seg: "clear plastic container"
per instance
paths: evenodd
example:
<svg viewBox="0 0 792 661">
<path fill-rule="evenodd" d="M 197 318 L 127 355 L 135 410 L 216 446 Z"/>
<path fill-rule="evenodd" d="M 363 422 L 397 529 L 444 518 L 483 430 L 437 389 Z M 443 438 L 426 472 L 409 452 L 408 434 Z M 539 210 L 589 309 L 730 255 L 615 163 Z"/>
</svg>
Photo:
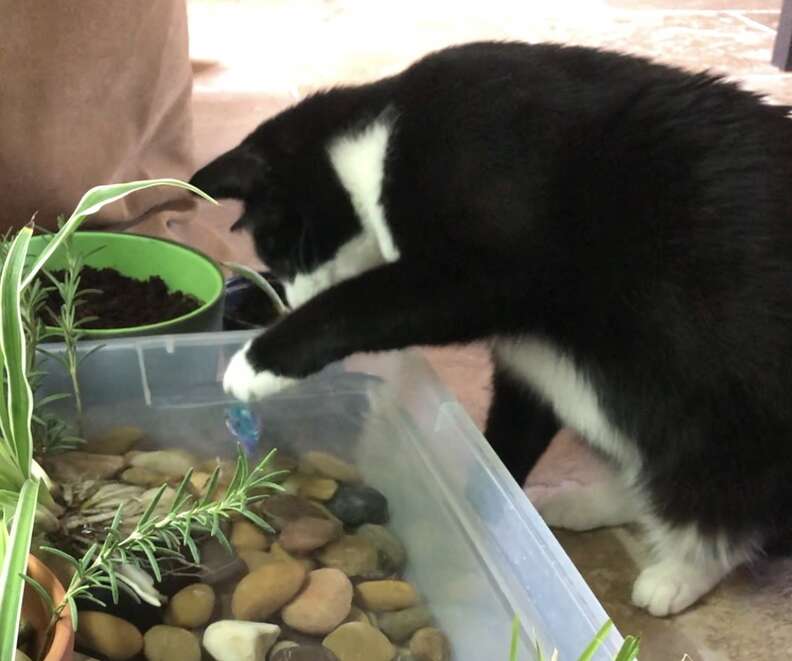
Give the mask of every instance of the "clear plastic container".
<svg viewBox="0 0 792 661">
<path fill-rule="evenodd" d="M 606 614 L 547 527 L 454 397 L 447 391 L 418 353 L 405 352 L 351 358 L 255 406 L 264 421 L 262 445 L 297 454 L 309 449 L 325 449 L 356 463 L 368 481 L 388 496 L 392 528 L 406 546 L 410 557 L 408 578 L 416 583 L 452 642 L 456 661 L 508 661 L 511 624 L 516 614 L 522 623 L 520 661 L 534 659 L 533 640 L 537 638 L 547 655 L 557 648 L 562 661 L 574 661 L 607 618 Z M 236 448 L 225 427 L 224 410 L 229 401 L 219 385 L 226 363 L 252 333 L 250 332 L 170 336 L 112 341 L 85 362 L 81 375 L 87 433 L 126 423 L 141 426 L 154 443 L 170 447 L 181 446 L 206 456 L 233 455 Z M 53 363 L 45 390 L 68 392 L 68 382 Z M 622 640 L 614 630 L 595 660 L 611 659 Z"/>
</svg>

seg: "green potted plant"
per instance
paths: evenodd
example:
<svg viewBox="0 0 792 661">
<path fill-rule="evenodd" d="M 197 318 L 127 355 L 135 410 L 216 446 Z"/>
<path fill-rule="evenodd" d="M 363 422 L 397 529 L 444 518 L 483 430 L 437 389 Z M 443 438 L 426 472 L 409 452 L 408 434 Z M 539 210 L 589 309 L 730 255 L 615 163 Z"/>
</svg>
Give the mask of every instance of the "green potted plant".
<svg viewBox="0 0 792 661">
<path fill-rule="evenodd" d="M 47 425 L 34 412 L 33 388 L 38 377 L 35 358 L 37 343 L 49 334 L 30 311 L 41 305 L 46 291 L 37 278 L 53 255 L 63 248 L 85 217 L 137 190 L 160 185 L 180 186 L 203 196 L 202 192 L 180 181 L 166 179 L 97 187 L 86 193 L 69 219 L 29 260 L 33 229 L 25 226 L 4 247 L 4 258 L 0 280 L 0 481 L 0 661 L 12 661 L 16 658 L 19 629 L 23 611 L 31 624 L 38 627 L 35 657 L 49 661 L 67 661 L 72 658 L 74 629 L 77 625 L 76 597 L 89 595 L 93 587 L 108 587 L 116 598 L 120 586 L 150 599 L 146 580 L 140 580 L 142 564 L 158 575 L 158 558 L 150 552 L 178 536 L 192 551 L 191 536 L 194 529 L 224 538 L 216 522 L 233 514 L 245 516 L 266 527 L 246 506 L 270 485 L 264 472 L 268 456 L 251 470 L 240 454 L 231 483 L 221 496 L 214 496 L 219 471 L 210 476 L 201 497 L 188 492 L 191 470 L 187 474 L 164 512 L 156 509 L 166 485 L 154 497 L 151 504 L 126 536 L 120 532 L 121 511 L 119 507 L 102 543 L 93 544 L 80 559 L 37 543 L 41 550 L 54 554 L 72 565 L 72 577 L 66 590 L 40 561 L 30 554 L 36 533 L 45 532 L 61 512 L 50 492 L 51 480 L 34 458 L 34 424 Z M 70 447 L 65 423 L 51 426 L 50 446 Z"/>
<path fill-rule="evenodd" d="M 222 271 L 211 258 L 192 248 L 167 240 L 133 234 L 87 231 L 79 231 L 50 255 L 47 265 L 48 270 L 55 273 L 58 286 L 49 296 L 52 308 L 58 308 L 66 299 L 68 289 L 82 282 L 82 288 L 91 291 L 82 310 L 84 335 L 89 338 L 100 339 L 170 333 L 220 331 L 222 327 L 224 281 Z M 30 252 L 35 255 L 42 252 L 51 238 L 45 234 L 31 240 Z M 49 317 L 52 333 L 57 335 L 62 324 Z"/>
</svg>

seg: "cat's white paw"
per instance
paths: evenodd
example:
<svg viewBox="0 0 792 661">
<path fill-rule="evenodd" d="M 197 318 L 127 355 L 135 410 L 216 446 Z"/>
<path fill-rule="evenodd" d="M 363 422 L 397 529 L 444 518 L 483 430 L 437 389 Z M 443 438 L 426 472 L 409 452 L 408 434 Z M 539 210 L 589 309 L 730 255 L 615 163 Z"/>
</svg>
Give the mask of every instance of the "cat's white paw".
<svg viewBox="0 0 792 661">
<path fill-rule="evenodd" d="M 242 401 L 247 402 L 261 399 L 269 395 L 279 392 L 295 383 L 296 379 L 280 376 L 267 371 L 257 373 L 247 360 L 247 352 L 250 346 L 249 342 L 233 356 L 224 374 L 223 385 L 225 392 Z"/>
<path fill-rule="evenodd" d="M 645 609 L 653 615 L 661 617 L 678 613 L 694 603 L 702 596 L 711 590 L 721 577 L 723 572 L 709 572 L 704 568 L 672 560 L 665 560 L 649 566 L 641 572 L 634 584 L 632 596 L 632 600 L 635 605 Z"/>
<path fill-rule="evenodd" d="M 635 519 L 635 514 L 623 490 L 617 486 L 606 483 L 598 483 L 589 485 L 571 484 L 544 491 L 535 501 L 532 495 L 530 486 L 527 490 L 528 496 L 534 503 L 547 525 L 552 527 L 575 531 L 584 531 L 631 522 Z"/>
</svg>

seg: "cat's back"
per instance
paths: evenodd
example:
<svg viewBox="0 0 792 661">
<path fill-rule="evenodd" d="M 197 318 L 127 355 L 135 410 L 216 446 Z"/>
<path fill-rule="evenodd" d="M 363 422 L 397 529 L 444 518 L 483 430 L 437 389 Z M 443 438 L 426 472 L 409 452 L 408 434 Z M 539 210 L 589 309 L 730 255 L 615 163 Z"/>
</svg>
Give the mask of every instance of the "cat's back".
<svg viewBox="0 0 792 661">
<path fill-rule="evenodd" d="M 393 162 L 401 167 L 411 186 L 418 180 L 440 182 L 435 191 L 449 204 L 449 215 L 457 213 L 454 200 L 464 200 L 478 210 L 491 204 L 500 219 L 510 212 L 521 214 L 518 197 L 533 211 L 514 220 L 522 225 L 545 217 L 602 218 L 647 219 L 644 228 L 712 214 L 755 215 L 792 225 L 792 210 L 785 192 L 792 175 L 792 123 L 785 108 L 768 105 L 755 95 L 711 74 L 695 74 L 640 58 L 591 48 L 543 44 L 481 42 L 450 48 L 426 56 L 398 77 L 393 96 L 397 116 Z M 459 193 L 468 190 L 471 201 Z"/>
</svg>

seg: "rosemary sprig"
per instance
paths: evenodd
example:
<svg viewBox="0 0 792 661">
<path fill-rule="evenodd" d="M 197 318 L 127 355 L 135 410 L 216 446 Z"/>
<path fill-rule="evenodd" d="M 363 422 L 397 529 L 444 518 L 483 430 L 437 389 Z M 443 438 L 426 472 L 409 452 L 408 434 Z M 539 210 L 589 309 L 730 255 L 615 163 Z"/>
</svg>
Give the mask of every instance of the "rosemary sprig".
<svg viewBox="0 0 792 661">
<path fill-rule="evenodd" d="M 274 451 L 270 452 L 251 470 L 243 453 L 239 448 L 234 475 L 222 495 L 213 501 L 220 473 L 219 467 L 213 472 L 200 497 L 191 496 L 188 487 L 192 473 L 188 471 L 176 491 L 167 513 L 155 514 L 157 507 L 168 486 L 163 484 L 132 531 L 124 537 L 120 532 L 123 506 L 119 506 L 102 544 L 94 543 L 79 560 L 58 549 L 46 546 L 41 549 L 65 559 L 75 570 L 63 601 L 53 607 L 51 625 L 55 625 L 65 607 L 69 606 L 75 629 L 78 616 L 75 600 L 81 598 L 106 606 L 91 591 L 96 588 L 109 588 L 114 602 L 118 602 L 119 590 L 123 589 L 136 599 L 160 606 L 159 596 L 147 571 L 151 571 L 157 582 L 162 580 L 161 559 L 174 559 L 190 564 L 183 549 L 188 549 L 193 563 L 200 564 L 200 557 L 195 538 L 198 534 L 215 536 L 230 552 L 231 546 L 221 527 L 221 521 L 237 514 L 245 517 L 265 530 L 272 530 L 266 522 L 251 510 L 251 505 L 269 496 L 269 492 L 283 490 L 273 479 L 283 473 L 270 471 L 269 466 Z M 33 580 L 27 579 L 38 589 Z"/>
<path fill-rule="evenodd" d="M 69 394 L 61 393 L 48 396 L 40 401 L 36 401 L 32 421 L 32 431 L 34 439 L 34 455 L 39 459 L 77 449 L 85 443 L 84 439 L 73 434 L 72 430 L 69 424 L 59 416 L 49 411 L 41 411 L 40 409 L 48 404 L 63 398 L 68 398 Z"/>
<path fill-rule="evenodd" d="M 61 363 L 70 376 L 78 426 L 81 427 L 83 411 L 83 406 L 78 376 L 78 372 L 83 362 L 102 346 L 97 346 L 82 355 L 78 354 L 78 345 L 85 334 L 84 325 L 96 319 L 96 317 L 78 317 L 78 309 L 85 301 L 85 296 L 100 293 L 97 289 L 81 289 L 81 272 L 85 264 L 85 259 L 93 253 L 83 254 L 74 249 L 73 236 L 69 236 L 62 244 L 64 253 L 65 264 L 63 270 L 63 280 L 59 280 L 50 272 L 45 269 L 44 273 L 63 300 L 59 311 L 48 310 L 59 330 L 57 334 L 62 340 L 66 348 L 62 353 L 54 354 L 48 351 L 41 350 L 45 355 Z M 63 219 L 59 219 L 60 227 Z"/>
</svg>

